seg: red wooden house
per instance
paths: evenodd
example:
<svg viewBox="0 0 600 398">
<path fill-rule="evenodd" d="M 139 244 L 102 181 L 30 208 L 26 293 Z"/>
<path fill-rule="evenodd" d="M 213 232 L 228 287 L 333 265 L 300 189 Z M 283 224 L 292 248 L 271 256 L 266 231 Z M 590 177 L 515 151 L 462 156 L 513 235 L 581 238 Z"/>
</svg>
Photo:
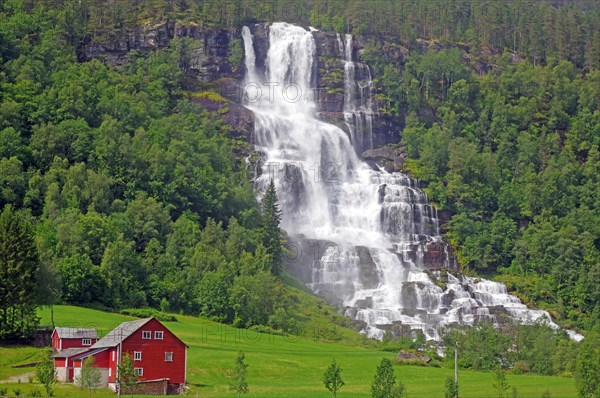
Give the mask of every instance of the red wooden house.
<svg viewBox="0 0 600 398">
<path fill-rule="evenodd" d="M 123 355 L 128 354 L 133 359 L 134 371 L 138 376 L 141 384 L 160 383 L 164 388 L 164 392 L 178 392 L 186 383 L 187 345 L 183 342 L 154 317 L 123 323 L 87 349 L 77 352 L 66 352 L 63 356 L 69 356 L 66 360 L 72 360 L 74 371 L 69 380 L 70 382 L 79 375 L 83 361 L 91 355 L 94 359 L 94 365 L 100 369 L 102 376 L 102 385 L 113 389 L 117 389 L 117 376 L 118 366 L 121 362 Z M 59 357 L 62 351 L 55 356 L 55 362 Z"/>
<path fill-rule="evenodd" d="M 75 355 L 88 350 L 92 345 L 98 341 L 96 330 L 91 328 L 76 328 L 56 327 L 51 336 L 53 349 L 59 351 L 54 357 L 54 362 L 57 379 L 61 381 L 73 381 L 73 358 Z"/>
<path fill-rule="evenodd" d="M 96 329 L 90 328 L 78 328 L 56 327 L 51 335 L 52 341 L 52 348 L 58 351 L 63 349 L 74 348 L 89 347 L 98 341 Z"/>
</svg>

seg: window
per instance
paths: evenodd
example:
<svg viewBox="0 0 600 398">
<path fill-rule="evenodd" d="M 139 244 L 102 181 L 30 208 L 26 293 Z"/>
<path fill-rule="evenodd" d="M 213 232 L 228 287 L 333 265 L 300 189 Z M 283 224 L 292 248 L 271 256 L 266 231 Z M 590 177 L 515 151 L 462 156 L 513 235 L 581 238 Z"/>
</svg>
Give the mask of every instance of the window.
<svg viewBox="0 0 600 398">
<path fill-rule="evenodd" d="M 163 331 L 155 331 L 155 337 L 153 338 L 160 340 L 164 339 L 163 338 Z"/>
<path fill-rule="evenodd" d="M 172 362 L 173 360 L 173 352 L 165 352 L 165 362 Z"/>
<path fill-rule="evenodd" d="M 115 361 L 115 351 L 112 351 L 112 361 Z"/>
<path fill-rule="evenodd" d="M 85 339 L 82 339 L 82 345 L 87 346 L 91 345 L 92 344 L 91 339 L 87 338 L 83 338 Z"/>
<path fill-rule="evenodd" d="M 108 374 L 110 378 L 112 375 L 112 368 L 109 367 L 109 371 Z"/>
<path fill-rule="evenodd" d="M 137 376 L 143 376 L 143 368 L 134 368 L 134 374 Z"/>
<path fill-rule="evenodd" d="M 142 339 L 151 339 L 151 331 L 142 331 Z"/>
<path fill-rule="evenodd" d="M 142 359 L 142 352 L 136 351 L 134 353 L 134 360 L 137 361 L 141 361 Z"/>
</svg>

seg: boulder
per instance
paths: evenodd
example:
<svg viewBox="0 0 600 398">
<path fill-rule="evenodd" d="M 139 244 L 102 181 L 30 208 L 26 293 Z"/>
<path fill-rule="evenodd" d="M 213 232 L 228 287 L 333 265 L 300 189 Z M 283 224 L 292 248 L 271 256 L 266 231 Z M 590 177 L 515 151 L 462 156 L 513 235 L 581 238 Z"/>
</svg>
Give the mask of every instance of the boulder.
<svg viewBox="0 0 600 398">
<path fill-rule="evenodd" d="M 396 361 L 400 363 L 420 363 L 425 364 L 430 363 L 431 359 L 428 355 L 412 350 L 401 350 L 396 357 Z"/>
<path fill-rule="evenodd" d="M 384 167 L 389 172 L 402 172 L 405 159 L 404 149 L 396 145 L 387 145 L 382 147 L 367 150 L 362 153 L 362 158 L 373 167 Z"/>
</svg>

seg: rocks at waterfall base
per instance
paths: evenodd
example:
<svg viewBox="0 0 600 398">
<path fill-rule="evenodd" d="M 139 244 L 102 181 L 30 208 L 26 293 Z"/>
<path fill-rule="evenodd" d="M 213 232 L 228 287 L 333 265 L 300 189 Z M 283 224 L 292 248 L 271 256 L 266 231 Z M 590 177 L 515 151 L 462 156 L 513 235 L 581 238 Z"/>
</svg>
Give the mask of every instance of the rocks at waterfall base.
<svg viewBox="0 0 600 398">
<path fill-rule="evenodd" d="M 414 350 L 401 350 L 396 356 L 395 360 L 399 363 L 412 364 L 426 364 L 430 362 L 431 358 L 427 355 Z"/>
</svg>

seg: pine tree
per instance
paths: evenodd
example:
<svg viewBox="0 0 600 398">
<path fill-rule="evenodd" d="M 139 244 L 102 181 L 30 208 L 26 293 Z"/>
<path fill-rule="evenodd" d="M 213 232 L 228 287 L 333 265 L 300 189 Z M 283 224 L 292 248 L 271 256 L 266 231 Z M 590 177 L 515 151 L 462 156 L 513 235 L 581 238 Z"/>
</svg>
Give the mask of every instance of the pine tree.
<svg viewBox="0 0 600 398">
<path fill-rule="evenodd" d="M 280 275 L 282 271 L 283 254 L 282 241 L 282 233 L 279 227 L 282 215 L 279 205 L 275 185 L 273 180 L 271 180 L 266 191 L 261 203 L 262 211 L 262 233 L 263 245 L 267 248 L 267 252 L 272 256 L 272 261 L 271 272 L 275 275 Z"/>
<path fill-rule="evenodd" d="M 396 379 L 392 363 L 389 359 L 383 358 L 377 368 L 375 376 L 371 387 L 372 397 L 375 398 L 400 398 L 404 396 L 405 392 L 405 386 L 401 383 L 396 383 Z"/>
<path fill-rule="evenodd" d="M 339 367 L 334 359 L 327 369 L 323 377 L 323 381 L 326 388 L 333 393 L 333 397 L 335 398 L 339 389 L 344 386 L 344 382 L 341 377 L 341 368 Z"/>
<path fill-rule="evenodd" d="M 230 380 L 230 390 L 236 392 L 238 397 L 249 392 L 248 384 L 246 379 L 247 369 L 248 366 L 245 362 L 245 355 L 243 351 L 239 351 L 236 360 L 236 365 L 232 372 L 229 374 Z"/>
<path fill-rule="evenodd" d="M 36 307 L 35 302 L 37 290 L 37 283 L 39 267 L 39 261 L 35 243 L 33 229 L 25 214 L 13 210 L 8 204 L 0 215 L 0 298 L 0 339 L 16 339 L 30 337 L 39 320 L 35 311 Z"/>
</svg>

